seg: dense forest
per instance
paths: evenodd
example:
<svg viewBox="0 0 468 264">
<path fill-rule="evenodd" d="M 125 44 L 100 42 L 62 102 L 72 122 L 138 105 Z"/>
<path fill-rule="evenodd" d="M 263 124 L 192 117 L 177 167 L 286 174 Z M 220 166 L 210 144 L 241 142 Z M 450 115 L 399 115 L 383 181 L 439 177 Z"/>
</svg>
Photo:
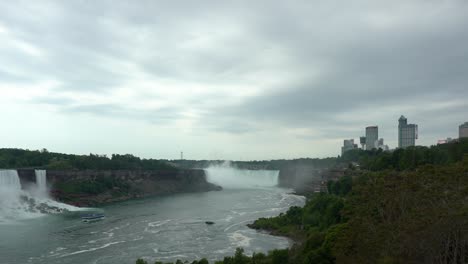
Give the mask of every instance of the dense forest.
<svg viewBox="0 0 468 264">
<path fill-rule="evenodd" d="M 50 152 L 45 149 L 36 151 L 17 149 L 0 149 L 0 168 L 6 169 L 27 168 L 41 168 L 55 170 L 71 170 L 75 169 L 80 170 L 88 169 L 97 170 L 172 170 L 176 169 L 176 167 L 165 161 L 150 159 L 142 159 L 129 154 L 122 155 L 114 154 L 110 157 L 103 155 L 90 154 L 88 155 L 75 155 Z"/>
<path fill-rule="evenodd" d="M 335 182 L 327 182 L 328 193 L 309 193 L 305 207 L 291 207 L 287 212 L 271 218 L 262 218 L 249 225 L 251 228 L 268 231 L 275 235 L 289 236 L 297 242 L 292 248 L 274 250 L 267 254 L 257 253 L 247 257 L 240 248 L 234 255 L 215 262 L 215 264 L 274 264 L 343 263 L 468 263 L 468 144 L 466 140 L 450 144 L 428 147 L 415 147 L 388 152 L 374 151 L 355 151 L 340 157 L 340 162 L 357 162 L 361 166 L 350 166 L 344 177 Z M 205 259 L 177 263 L 205 264 L 209 262 Z M 140 259 L 136 263 L 145 264 L 146 260 Z"/>
<path fill-rule="evenodd" d="M 110 158 L 105 155 L 92 154 L 86 155 L 75 155 L 50 152 L 45 149 L 41 150 L 5 149 L 0 149 L 0 168 L 6 169 L 27 168 L 39 168 L 61 170 L 71 170 L 75 169 L 82 170 L 88 169 L 97 170 L 136 170 L 140 169 L 147 170 L 165 170 L 179 168 L 191 169 L 194 168 L 206 168 L 211 166 L 222 165 L 227 161 L 221 160 L 166 160 L 144 159 L 128 154 L 123 155 L 113 154 Z M 304 165 L 311 166 L 318 168 L 327 168 L 335 166 L 338 160 L 337 158 L 329 158 L 319 159 L 303 158 L 301 159 L 288 160 L 254 161 L 233 161 L 229 163 L 230 166 L 241 169 L 255 169 L 278 170 L 286 166 Z"/>
</svg>

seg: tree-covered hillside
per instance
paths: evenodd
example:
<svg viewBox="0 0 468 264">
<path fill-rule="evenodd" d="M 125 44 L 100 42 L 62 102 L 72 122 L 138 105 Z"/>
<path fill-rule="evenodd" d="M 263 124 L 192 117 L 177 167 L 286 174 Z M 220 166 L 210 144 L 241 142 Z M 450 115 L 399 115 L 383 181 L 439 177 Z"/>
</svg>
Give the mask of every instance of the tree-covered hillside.
<svg viewBox="0 0 468 264">
<path fill-rule="evenodd" d="M 83 170 L 85 169 L 100 170 L 172 170 L 177 169 L 166 161 L 150 159 L 142 159 L 129 154 L 124 155 L 114 154 L 110 157 L 103 155 L 90 154 L 88 155 L 75 155 L 50 152 L 44 149 L 40 151 L 36 150 L 35 151 L 19 149 L 0 149 L 0 168 L 6 169 L 13 168 L 38 168 L 62 170 L 69 170 L 74 169 Z"/>
</svg>

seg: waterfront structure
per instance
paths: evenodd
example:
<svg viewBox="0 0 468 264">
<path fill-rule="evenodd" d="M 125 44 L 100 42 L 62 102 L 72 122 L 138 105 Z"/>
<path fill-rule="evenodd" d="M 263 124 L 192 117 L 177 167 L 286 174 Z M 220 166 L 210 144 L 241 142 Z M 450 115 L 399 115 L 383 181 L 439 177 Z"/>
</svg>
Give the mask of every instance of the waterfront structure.
<svg viewBox="0 0 468 264">
<path fill-rule="evenodd" d="M 415 124 L 408 124 L 407 122 L 407 118 L 402 115 L 399 119 L 398 132 L 398 147 L 401 148 L 405 148 L 411 146 L 415 146 L 416 139 L 418 139 L 418 126 Z"/>
<path fill-rule="evenodd" d="M 465 122 L 465 123 L 459 126 L 459 138 L 468 138 L 468 122 Z"/>
<path fill-rule="evenodd" d="M 347 139 L 349 140 L 344 140 L 343 147 L 341 148 L 342 152 L 342 155 L 347 151 L 354 149 L 357 149 L 358 148 L 357 144 L 354 144 L 354 139 Z"/>
<path fill-rule="evenodd" d="M 375 148 L 377 148 L 378 140 L 378 126 L 370 126 L 366 127 L 366 150 L 371 150 Z"/>
</svg>

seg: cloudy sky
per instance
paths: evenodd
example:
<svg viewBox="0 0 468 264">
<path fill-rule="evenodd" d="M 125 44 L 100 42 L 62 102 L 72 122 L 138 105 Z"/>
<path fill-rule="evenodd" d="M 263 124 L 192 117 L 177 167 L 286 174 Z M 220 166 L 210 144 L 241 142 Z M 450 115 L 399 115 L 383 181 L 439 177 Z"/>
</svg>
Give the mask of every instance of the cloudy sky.
<svg viewBox="0 0 468 264">
<path fill-rule="evenodd" d="M 187 159 L 232 159 L 237 160 L 337 156 L 343 139 L 362 136 L 367 125 L 378 125 L 380 136 L 392 147 L 397 146 L 397 119 L 404 113 L 409 122 L 419 124 L 419 145 L 430 145 L 442 138 L 458 136 L 458 125 L 468 120 L 468 0 L 383 1 L 143 1 L 0 1 L 0 146 L 33 149 L 47 148 L 52 151 L 82 154 L 132 153 L 144 157 L 176 159 L 183 150 Z"/>
</svg>

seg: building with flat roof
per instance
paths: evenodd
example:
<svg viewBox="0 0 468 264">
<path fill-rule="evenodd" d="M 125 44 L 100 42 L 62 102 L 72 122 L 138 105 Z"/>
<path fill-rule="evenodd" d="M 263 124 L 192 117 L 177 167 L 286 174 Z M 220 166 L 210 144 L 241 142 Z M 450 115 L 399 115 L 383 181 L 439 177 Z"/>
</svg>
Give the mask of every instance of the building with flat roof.
<svg viewBox="0 0 468 264">
<path fill-rule="evenodd" d="M 459 138 L 468 138 L 468 122 L 465 122 L 465 123 L 459 126 Z"/>
<path fill-rule="evenodd" d="M 378 138 L 378 126 L 370 126 L 366 127 L 366 150 L 371 150 L 375 148 L 377 148 Z"/>
<path fill-rule="evenodd" d="M 405 148 L 411 146 L 415 146 L 416 140 L 418 137 L 418 126 L 415 124 L 408 124 L 407 122 L 407 118 L 402 115 L 399 119 L 398 132 L 398 147 L 401 148 Z"/>
<path fill-rule="evenodd" d="M 342 152 L 342 155 L 347 151 L 354 149 L 357 149 L 358 148 L 357 144 L 354 144 L 354 139 L 347 139 L 349 140 L 344 140 L 343 147 L 341 148 Z"/>
<path fill-rule="evenodd" d="M 381 149 L 385 151 L 388 151 L 389 149 L 388 145 L 386 145 L 384 144 L 384 140 L 385 139 L 381 138 L 377 141 L 376 147 L 377 149 Z"/>
</svg>

